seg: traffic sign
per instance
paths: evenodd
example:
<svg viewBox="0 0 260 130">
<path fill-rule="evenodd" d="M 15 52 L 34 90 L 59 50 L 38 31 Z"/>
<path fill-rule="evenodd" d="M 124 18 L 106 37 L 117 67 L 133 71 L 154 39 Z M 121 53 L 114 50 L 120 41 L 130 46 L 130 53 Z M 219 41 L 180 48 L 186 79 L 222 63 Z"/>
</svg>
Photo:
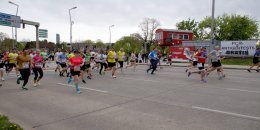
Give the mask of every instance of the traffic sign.
<svg viewBox="0 0 260 130">
<path fill-rule="evenodd" d="M 48 38 L 48 30 L 46 29 L 39 29 L 39 37 L 42 38 Z"/>
<path fill-rule="evenodd" d="M 21 20 L 20 16 L 18 16 L 2 13 L 0 11 L 0 25 L 14 27 L 20 28 L 21 24 Z"/>
</svg>

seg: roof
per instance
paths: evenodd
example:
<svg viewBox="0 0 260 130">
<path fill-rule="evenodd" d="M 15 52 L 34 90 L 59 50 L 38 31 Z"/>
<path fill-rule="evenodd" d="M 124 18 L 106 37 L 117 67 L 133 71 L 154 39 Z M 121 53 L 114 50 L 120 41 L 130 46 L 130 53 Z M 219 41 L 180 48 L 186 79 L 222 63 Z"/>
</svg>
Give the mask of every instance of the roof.
<svg viewBox="0 0 260 130">
<path fill-rule="evenodd" d="M 189 30 L 183 30 L 169 29 L 158 29 L 155 31 L 159 30 L 171 32 L 180 32 L 193 33 L 193 31 Z"/>
</svg>

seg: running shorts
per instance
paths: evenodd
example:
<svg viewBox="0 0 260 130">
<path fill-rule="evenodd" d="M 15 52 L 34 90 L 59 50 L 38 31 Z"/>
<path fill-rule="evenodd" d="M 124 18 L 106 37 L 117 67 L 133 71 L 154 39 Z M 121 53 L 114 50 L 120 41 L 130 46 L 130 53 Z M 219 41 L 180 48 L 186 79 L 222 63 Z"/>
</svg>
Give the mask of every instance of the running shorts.
<svg viewBox="0 0 260 130">
<path fill-rule="evenodd" d="M 123 68 L 123 65 L 124 61 L 118 61 L 118 62 L 120 66 L 120 68 Z"/>
<path fill-rule="evenodd" d="M 80 71 L 76 71 L 72 70 L 70 72 L 72 76 L 78 75 L 79 77 L 80 75 Z"/>
<path fill-rule="evenodd" d="M 9 63 L 9 68 L 13 68 L 17 66 L 16 65 L 15 63 Z"/>
<path fill-rule="evenodd" d="M 67 64 L 65 63 L 60 63 L 60 66 L 63 68 L 67 67 Z"/>
<path fill-rule="evenodd" d="M 258 57 L 254 57 L 253 60 L 253 64 L 258 64 L 259 62 Z"/>
<path fill-rule="evenodd" d="M 117 65 L 116 64 L 115 62 L 114 62 L 108 62 L 108 67 L 111 68 Z"/>
</svg>

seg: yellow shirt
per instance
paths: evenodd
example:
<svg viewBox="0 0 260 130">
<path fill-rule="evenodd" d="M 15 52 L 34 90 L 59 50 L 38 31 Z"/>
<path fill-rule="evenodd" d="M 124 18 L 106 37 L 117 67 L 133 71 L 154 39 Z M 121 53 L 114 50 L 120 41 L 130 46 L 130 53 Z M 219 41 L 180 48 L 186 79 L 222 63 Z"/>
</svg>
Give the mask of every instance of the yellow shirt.
<svg viewBox="0 0 260 130">
<path fill-rule="evenodd" d="M 108 62 L 113 63 L 117 62 L 115 60 L 116 52 L 114 51 L 109 51 L 107 56 L 108 60 Z"/>
<path fill-rule="evenodd" d="M 118 51 L 120 52 L 117 53 L 118 57 L 118 61 L 125 61 L 125 52 Z"/>
<path fill-rule="evenodd" d="M 68 53 L 68 58 L 70 58 L 75 57 L 74 53 L 70 53 L 69 55 Z"/>
<path fill-rule="evenodd" d="M 26 69 L 30 68 L 31 62 L 31 57 L 28 55 L 19 55 L 17 58 L 17 65 L 18 69 Z"/>
<path fill-rule="evenodd" d="M 8 57 L 9 59 L 9 63 L 15 63 L 16 59 L 18 56 L 18 54 L 16 53 L 11 53 L 13 52 L 9 53 Z"/>
</svg>

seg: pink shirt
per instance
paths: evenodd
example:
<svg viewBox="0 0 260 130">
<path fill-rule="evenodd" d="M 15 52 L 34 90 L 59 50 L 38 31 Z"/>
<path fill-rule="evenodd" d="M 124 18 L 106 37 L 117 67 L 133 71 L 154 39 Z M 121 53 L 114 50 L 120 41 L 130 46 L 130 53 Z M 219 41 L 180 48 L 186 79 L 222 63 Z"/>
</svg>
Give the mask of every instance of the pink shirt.
<svg viewBox="0 0 260 130">
<path fill-rule="evenodd" d="M 36 68 L 41 68 L 43 64 L 43 57 L 41 56 L 34 56 L 33 59 L 34 63 L 33 61 L 34 64 L 32 65 Z"/>
</svg>

